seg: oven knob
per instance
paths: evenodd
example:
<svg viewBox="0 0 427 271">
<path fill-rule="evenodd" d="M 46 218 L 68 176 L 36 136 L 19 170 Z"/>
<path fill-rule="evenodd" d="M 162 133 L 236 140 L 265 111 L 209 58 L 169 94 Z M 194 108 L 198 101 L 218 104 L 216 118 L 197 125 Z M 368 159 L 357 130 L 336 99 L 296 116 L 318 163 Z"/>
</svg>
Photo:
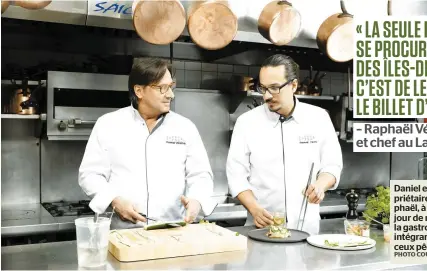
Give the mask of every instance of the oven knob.
<svg viewBox="0 0 427 271">
<path fill-rule="evenodd" d="M 58 126 L 58 128 L 61 132 L 62 131 L 66 130 L 67 126 L 66 123 L 65 123 L 61 121 Z"/>
</svg>

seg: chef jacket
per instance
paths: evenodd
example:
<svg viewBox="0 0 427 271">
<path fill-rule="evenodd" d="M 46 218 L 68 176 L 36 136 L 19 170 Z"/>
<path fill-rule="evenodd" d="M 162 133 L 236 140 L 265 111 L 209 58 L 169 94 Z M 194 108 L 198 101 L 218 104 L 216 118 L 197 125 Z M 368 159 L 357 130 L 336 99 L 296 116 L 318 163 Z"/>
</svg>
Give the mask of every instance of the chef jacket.
<svg viewBox="0 0 427 271">
<path fill-rule="evenodd" d="M 318 174 L 325 172 L 332 174 L 336 179 L 336 184 L 330 189 L 336 189 L 339 183 L 342 169 L 342 151 L 335 130 L 328 114 L 324 109 L 300 102 L 295 96 L 295 106 L 292 115 L 287 119 L 269 110 L 267 104 L 258 107 L 241 115 L 236 121 L 234 128 L 228 156 L 226 169 L 230 192 L 233 197 L 246 190 L 252 190 L 259 204 L 268 211 L 287 211 L 288 228 L 297 229 L 298 221 L 302 222 L 303 212 L 299 218 L 301 206 L 303 202 L 303 192 L 309 178 L 311 164 L 314 163 L 311 183 L 315 182 Z M 302 230 L 314 234 L 318 233 L 320 216 L 319 209 L 319 204 L 308 204 Z M 254 225 L 253 218 L 248 211 L 246 225 Z"/>
<path fill-rule="evenodd" d="M 168 221 L 181 220 L 185 213 L 185 209 L 180 200 L 181 195 L 198 200 L 201 205 L 203 214 L 209 215 L 216 206 L 211 198 L 213 191 L 213 175 L 205 148 L 196 126 L 188 119 L 174 112 L 170 112 L 158 119 L 155 127 L 150 134 L 144 119 L 134 107 L 130 106 L 101 116 L 97 121 L 89 138 L 79 171 L 79 183 L 85 193 L 92 198 L 89 207 L 97 213 L 103 213 L 115 197 L 122 197 L 132 202 L 136 211 L 156 220 Z"/>
</svg>

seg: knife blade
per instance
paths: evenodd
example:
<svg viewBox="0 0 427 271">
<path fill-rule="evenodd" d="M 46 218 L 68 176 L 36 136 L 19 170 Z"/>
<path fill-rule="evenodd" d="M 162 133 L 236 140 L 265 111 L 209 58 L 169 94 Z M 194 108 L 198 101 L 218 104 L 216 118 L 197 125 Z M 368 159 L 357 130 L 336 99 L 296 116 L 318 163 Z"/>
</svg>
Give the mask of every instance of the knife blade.
<svg viewBox="0 0 427 271">
<path fill-rule="evenodd" d="M 155 219 L 153 219 L 148 217 L 144 214 L 143 213 L 139 213 L 139 214 L 148 220 L 154 221 L 158 221 Z"/>
</svg>

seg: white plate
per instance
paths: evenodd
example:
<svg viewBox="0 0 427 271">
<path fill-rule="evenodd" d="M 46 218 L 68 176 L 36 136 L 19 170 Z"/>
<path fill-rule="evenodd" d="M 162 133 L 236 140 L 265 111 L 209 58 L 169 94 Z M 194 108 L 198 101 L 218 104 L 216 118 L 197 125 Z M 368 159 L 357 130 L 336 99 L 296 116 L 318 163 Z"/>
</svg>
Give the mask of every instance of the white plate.
<svg viewBox="0 0 427 271">
<path fill-rule="evenodd" d="M 340 234 L 324 234 L 320 235 L 315 235 L 307 237 L 307 242 L 311 245 L 322 248 L 334 250 L 346 250 L 350 251 L 359 250 L 363 250 L 371 248 L 376 245 L 376 241 L 370 238 L 366 237 L 350 235 Z M 368 244 L 354 247 L 345 247 L 344 245 L 349 243 L 360 242 L 364 242 L 365 240 Z M 328 242 L 333 243 L 337 242 L 339 246 L 331 246 L 325 245 L 325 240 L 328 240 Z"/>
</svg>

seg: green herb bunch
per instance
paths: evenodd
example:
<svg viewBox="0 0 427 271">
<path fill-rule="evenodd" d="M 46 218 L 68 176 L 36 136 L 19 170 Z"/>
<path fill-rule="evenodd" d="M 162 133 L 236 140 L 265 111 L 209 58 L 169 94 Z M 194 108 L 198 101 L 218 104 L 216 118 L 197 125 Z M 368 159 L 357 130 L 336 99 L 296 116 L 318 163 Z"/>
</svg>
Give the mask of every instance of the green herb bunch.
<svg viewBox="0 0 427 271">
<path fill-rule="evenodd" d="M 376 189 L 376 193 L 368 196 L 366 204 L 366 209 L 363 213 L 363 217 L 369 222 L 373 219 L 381 219 L 381 223 L 387 224 L 389 223 L 390 215 L 390 187 L 378 186 Z"/>
</svg>

